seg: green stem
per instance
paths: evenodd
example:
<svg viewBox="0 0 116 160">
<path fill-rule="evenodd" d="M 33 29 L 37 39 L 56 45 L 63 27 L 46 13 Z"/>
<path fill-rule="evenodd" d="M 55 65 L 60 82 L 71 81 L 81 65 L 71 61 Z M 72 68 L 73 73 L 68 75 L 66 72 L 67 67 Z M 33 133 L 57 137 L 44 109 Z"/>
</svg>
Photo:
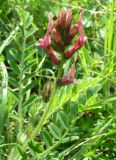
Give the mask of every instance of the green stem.
<svg viewBox="0 0 116 160">
<path fill-rule="evenodd" d="M 57 91 L 57 80 L 61 77 L 62 73 L 63 63 L 63 58 L 58 69 L 58 74 L 56 79 L 54 83 L 52 94 L 51 93 L 50 99 L 48 105 L 47 105 L 44 113 L 42 118 L 41 119 L 39 123 L 35 129 L 31 137 L 31 139 L 34 139 L 36 135 L 40 133 L 41 129 L 43 126 L 45 122 L 48 117 L 49 112 L 51 108 L 52 103 L 54 99 L 55 95 Z"/>
<path fill-rule="evenodd" d="M 23 132 L 22 131 L 23 122 L 22 119 L 23 119 L 22 116 L 23 118 L 22 113 L 23 98 L 22 92 L 23 90 L 22 85 L 23 73 L 24 75 L 23 71 L 24 65 L 25 49 L 25 32 L 24 34 L 22 46 L 22 53 L 20 66 L 20 70 L 19 83 L 19 99 L 18 112 L 20 120 L 19 123 L 19 133 Z"/>
</svg>

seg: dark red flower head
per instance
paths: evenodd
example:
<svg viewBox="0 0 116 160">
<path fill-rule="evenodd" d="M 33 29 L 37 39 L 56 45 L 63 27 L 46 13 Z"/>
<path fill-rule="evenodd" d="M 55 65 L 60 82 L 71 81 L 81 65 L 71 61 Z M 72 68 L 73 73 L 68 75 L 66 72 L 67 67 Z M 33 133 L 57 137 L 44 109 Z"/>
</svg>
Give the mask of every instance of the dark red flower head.
<svg viewBox="0 0 116 160">
<path fill-rule="evenodd" d="M 66 58 L 69 58 L 78 50 L 83 46 L 87 39 L 84 35 L 82 21 L 82 19 L 83 11 L 80 15 L 79 19 L 76 24 L 71 29 L 72 19 L 72 14 L 71 10 L 66 10 L 68 11 L 62 11 L 60 12 L 56 21 L 53 21 L 52 17 L 49 14 L 48 19 L 49 17 L 49 22 L 47 32 L 44 38 L 40 38 L 39 41 L 36 45 L 37 46 L 41 46 L 51 58 L 55 64 L 59 64 L 60 63 L 60 59 L 55 52 L 55 51 L 52 47 L 52 45 L 53 43 L 55 47 L 60 53 L 64 54 L 65 59 Z M 76 42 L 75 41 L 71 48 L 66 51 L 68 45 L 71 45 L 71 42 L 74 37 L 78 32 L 79 36 Z M 52 43 L 51 42 L 52 40 Z"/>
</svg>

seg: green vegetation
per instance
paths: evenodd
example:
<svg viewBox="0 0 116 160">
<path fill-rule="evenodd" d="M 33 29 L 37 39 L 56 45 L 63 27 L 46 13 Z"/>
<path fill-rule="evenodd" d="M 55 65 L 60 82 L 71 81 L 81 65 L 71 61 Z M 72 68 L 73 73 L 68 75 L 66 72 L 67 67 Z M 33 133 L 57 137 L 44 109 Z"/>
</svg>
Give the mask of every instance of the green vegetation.
<svg viewBox="0 0 116 160">
<path fill-rule="evenodd" d="M 116 160 L 116 75 L 116 4 L 115 0 L 79 0 L 22 0 L 0 0 L 0 160 L 57 160 Z M 75 53 L 78 58 L 76 65 L 76 83 L 56 88 L 52 88 L 48 93 L 48 97 L 43 97 L 45 91 L 47 91 L 44 84 L 51 82 L 50 86 L 53 86 L 56 80 L 56 76 L 59 71 L 58 65 L 54 65 L 50 58 L 41 47 L 35 47 L 37 40 L 45 35 L 48 24 L 47 14 L 50 13 L 55 21 L 60 10 L 65 10 L 68 9 L 72 9 L 74 22 L 76 22 L 81 11 L 85 11 L 83 18 L 83 24 L 84 32 L 88 39 L 88 40 L 80 50 Z M 72 64 L 73 57 L 68 60 L 64 67 L 66 73 Z M 48 111 L 46 115 L 44 114 L 47 107 L 48 107 Z M 45 116 L 42 121 L 43 114 Z M 51 93 L 52 98 L 49 97 Z"/>
</svg>

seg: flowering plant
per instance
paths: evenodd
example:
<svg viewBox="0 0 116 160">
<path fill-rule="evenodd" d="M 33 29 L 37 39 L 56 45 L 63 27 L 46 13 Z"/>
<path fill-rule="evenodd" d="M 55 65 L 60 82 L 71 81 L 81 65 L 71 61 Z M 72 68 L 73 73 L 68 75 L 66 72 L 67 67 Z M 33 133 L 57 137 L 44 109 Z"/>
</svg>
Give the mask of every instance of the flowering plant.
<svg viewBox="0 0 116 160">
<path fill-rule="evenodd" d="M 62 11 L 60 12 L 56 21 L 53 21 L 52 17 L 50 15 L 48 16 L 49 20 L 49 22 L 46 34 L 45 34 L 44 38 L 40 38 L 36 46 L 41 46 L 50 57 L 53 62 L 57 65 L 58 65 L 58 74 L 56 79 L 51 89 L 50 85 L 47 83 L 44 88 L 45 92 L 43 94 L 46 101 L 49 101 L 47 105 L 44 113 L 38 125 L 33 133 L 32 138 L 36 136 L 40 131 L 46 120 L 50 111 L 53 100 L 55 96 L 57 90 L 57 86 L 67 85 L 73 83 L 75 83 L 75 74 L 76 70 L 75 69 L 75 64 L 77 59 L 76 55 L 74 58 L 74 62 L 68 72 L 64 75 L 62 75 L 63 71 L 63 66 L 67 59 L 68 59 L 77 51 L 83 46 L 87 39 L 84 35 L 82 22 L 82 18 L 83 12 L 81 13 L 79 18 L 77 22 L 74 26 L 70 26 L 72 25 L 72 14 L 71 10 L 66 10 L 68 11 Z M 72 40 L 78 32 L 79 34 L 79 36 L 78 38 L 71 46 Z M 60 53 L 60 57 L 56 54 L 56 50 Z M 69 47 L 70 47 L 68 50 L 66 49 Z M 54 47 L 51 45 L 54 44 Z M 51 94 L 49 97 L 49 93 Z"/>
</svg>

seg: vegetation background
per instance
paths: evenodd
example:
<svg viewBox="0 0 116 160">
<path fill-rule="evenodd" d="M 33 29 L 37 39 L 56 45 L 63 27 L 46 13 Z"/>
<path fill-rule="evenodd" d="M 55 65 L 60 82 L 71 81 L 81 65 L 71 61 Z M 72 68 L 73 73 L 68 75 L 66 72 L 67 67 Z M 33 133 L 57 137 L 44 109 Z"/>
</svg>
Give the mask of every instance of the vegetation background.
<svg viewBox="0 0 116 160">
<path fill-rule="evenodd" d="M 55 160 L 110 160 L 116 160 L 116 1 L 112 0 L 57 0 L 0 0 L 0 160 Z M 83 17 L 83 22 L 85 35 L 89 38 L 84 47 L 76 53 L 78 56 L 78 62 L 76 66 L 76 77 L 78 83 L 59 88 L 56 96 L 54 97 L 48 117 L 40 132 L 33 139 L 31 138 L 36 127 L 42 116 L 47 104 L 43 100 L 42 96 L 44 84 L 51 79 L 54 79 L 57 72 L 57 68 L 41 48 L 35 48 L 34 45 L 36 43 L 37 39 L 44 36 L 46 32 L 48 21 L 47 14 L 50 12 L 55 20 L 59 11 L 69 9 L 68 8 L 72 9 L 74 22 L 76 22 L 82 9 L 86 11 Z M 71 63 L 70 59 L 65 66 L 66 71 Z"/>
</svg>

